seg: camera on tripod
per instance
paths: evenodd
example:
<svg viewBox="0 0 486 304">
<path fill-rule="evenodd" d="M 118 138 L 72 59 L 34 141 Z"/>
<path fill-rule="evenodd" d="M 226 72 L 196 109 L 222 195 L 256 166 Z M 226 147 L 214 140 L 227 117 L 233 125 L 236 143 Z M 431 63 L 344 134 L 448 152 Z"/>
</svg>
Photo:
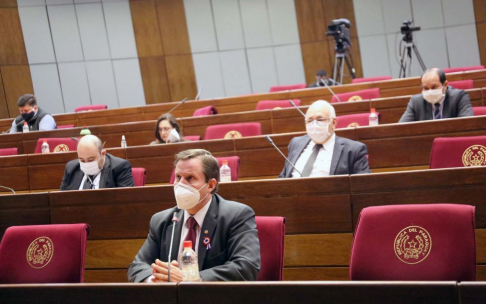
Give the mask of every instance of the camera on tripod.
<svg viewBox="0 0 486 304">
<path fill-rule="evenodd" d="M 404 34 L 410 33 L 416 31 L 418 31 L 422 28 L 419 26 L 412 26 L 413 22 L 413 20 L 412 19 L 408 19 L 403 21 L 403 26 L 401 26 L 401 33 Z"/>
<path fill-rule="evenodd" d="M 350 20 L 343 18 L 339 19 L 331 20 L 331 24 L 328 27 L 326 34 L 326 36 L 334 36 L 336 44 L 336 49 L 339 53 L 347 49 L 351 46 L 349 29 L 351 25 Z"/>
</svg>

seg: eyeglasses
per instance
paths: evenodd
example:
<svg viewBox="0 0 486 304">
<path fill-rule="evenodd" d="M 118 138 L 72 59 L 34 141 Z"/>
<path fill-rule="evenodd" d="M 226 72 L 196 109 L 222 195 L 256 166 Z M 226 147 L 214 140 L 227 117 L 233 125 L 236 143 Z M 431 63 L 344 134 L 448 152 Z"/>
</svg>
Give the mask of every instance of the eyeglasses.
<svg viewBox="0 0 486 304">
<path fill-rule="evenodd" d="M 315 121 L 318 126 L 324 126 L 325 124 L 329 124 L 333 118 L 320 118 L 316 119 L 313 119 L 305 120 L 305 123 L 308 124 L 309 124 Z"/>
<path fill-rule="evenodd" d="M 166 133 L 171 131 L 173 128 L 169 127 L 165 127 L 163 128 L 159 128 L 159 132 L 166 132 Z"/>
</svg>

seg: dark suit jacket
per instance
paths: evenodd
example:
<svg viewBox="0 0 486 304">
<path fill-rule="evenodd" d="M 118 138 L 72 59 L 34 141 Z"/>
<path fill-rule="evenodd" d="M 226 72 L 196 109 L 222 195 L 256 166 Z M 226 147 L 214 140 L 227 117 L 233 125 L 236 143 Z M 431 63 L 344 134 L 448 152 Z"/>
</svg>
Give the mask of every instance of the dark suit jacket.
<svg viewBox="0 0 486 304">
<path fill-rule="evenodd" d="M 105 163 L 100 177 L 100 184 L 99 188 L 133 187 L 134 184 L 131 165 L 129 161 L 114 156 L 106 153 Z M 60 190 L 79 190 L 80 185 L 85 174 L 81 171 L 79 162 L 77 159 L 71 161 L 66 164 L 64 174 L 60 188 Z"/>
<path fill-rule="evenodd" d="M 474 116 L 469 95 L 464 90 L 458 89 L 448 86 L 443 104 L 443 110 L 442 117 L 447 118 Z M 432 105 L 423 98 L 422 94 L 416 94 L 411 97 L 405 112 L 398 122 L 407 122 L 429 120 L 433 119 Z"/>
<path fill-rule="evenodd" d="M 367 158 L 367 148 L 365 144 L 359 142 L 336 136 L 336 140 L 331 161 L 330 175 L 344 175 L 366 173 L 370 173 Z M 302 136 L 293 138 L 288 147 L 288 158 L 293 165 L 295 165 L 302 152 L 309 143 L 311 139 L 307 134 Z M 279 177 L 280 178 L 291 178 L 293 169 L 289 163 L 285 161 L 285 165 Z"/>
<path fill-rule="evenodd" d="M 200 275 L 204 281 L 255 281 L 260 268 L 260 248 L 254 212 L 251 208 L 243 204 L 226 200 L 215 193 L 201 228 L 201 233 L 197 255 Z M 157 259 L 167 262 L 173 224 L 171 220 L 174 212 L 178 213 L 179 223 L 183 223 L 184 211 L 175 207 L 155 214 L 151 219 L 148 237 L 128 269 L 128 280 L 134 282 L 142 282 L 152 274 L 151 264 Z M 171 256 L 171 260 L 177 260 L 182 228 L 182 224 L 178 224 L 175 229 L 173 246 Z M 203 243 L 204 236 L 209 236 L 211 240 L 209 250 Z M 204 233 L 207 229 L 208 233 Z"/>
</svg>

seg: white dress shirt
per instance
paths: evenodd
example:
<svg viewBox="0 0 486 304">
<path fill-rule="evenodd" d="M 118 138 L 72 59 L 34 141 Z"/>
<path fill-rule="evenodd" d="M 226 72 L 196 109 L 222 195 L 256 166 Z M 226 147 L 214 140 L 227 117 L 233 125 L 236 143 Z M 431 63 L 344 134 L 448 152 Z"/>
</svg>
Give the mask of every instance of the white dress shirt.
<svg viewBox="0 0 486 304">
<path fill-rule="evenodd" d="M 314 163 L 313 168 L 309 177 L 316 177 L 329 176 L 330 172 L 331 164 L 336 137 L 334 133 L 330 139 L 326 142 L 320 150 Z M 296 169 L 302 172 L 305 166 L 313 151 L 313 149 L 316 144 L 311 140 L 307 146 L 304 149 L 295 165 Z M 294 169 L 292 172 L 292 178 L 297 178 L 301 177 L 299 173 Z"/>
<path fill-rule="evenodd" d="M 93 182 L 94 186 L 95 186 L 94 189 L 99 189 L 100 179 L 101 173 L 99 173 L 95 178 Z M 80 186 L 78 190 L 83 190 L 83 187 L 86 181 L 87 177 L 87 176 L 85 173 L 84 176 L 81 182 Z"/>
</svg>

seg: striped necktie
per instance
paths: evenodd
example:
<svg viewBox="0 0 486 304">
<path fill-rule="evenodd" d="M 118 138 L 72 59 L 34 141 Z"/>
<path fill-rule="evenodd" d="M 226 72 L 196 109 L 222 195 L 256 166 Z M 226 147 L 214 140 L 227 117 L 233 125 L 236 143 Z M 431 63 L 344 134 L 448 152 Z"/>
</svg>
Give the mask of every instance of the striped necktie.
<svg viewBox="0 0 486 304">
<path fill-rule="evenodd" d="M 442 113 L 440 109 L 440 103 L 436 103 L 435 105 L 434 103 L 434 119 L 442 119 Z"/>
</svg>

